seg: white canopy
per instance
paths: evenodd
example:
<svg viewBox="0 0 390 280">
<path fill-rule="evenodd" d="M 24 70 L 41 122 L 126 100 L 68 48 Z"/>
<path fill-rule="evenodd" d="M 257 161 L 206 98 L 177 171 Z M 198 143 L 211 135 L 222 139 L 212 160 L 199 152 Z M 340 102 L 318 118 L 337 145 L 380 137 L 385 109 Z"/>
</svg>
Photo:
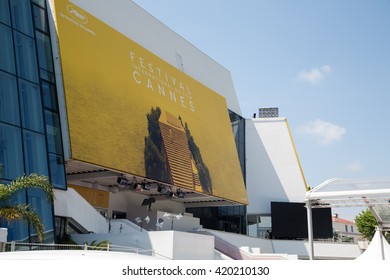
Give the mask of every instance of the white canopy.
<svg viewBox="0 0 390 280">
<path fill-rule="evenodd" d="M 383 236 L 380 230 L 377 230 L 375 234 L 368 247 L 363 254 L 356 259 L 357 260 L 390 260 L 390 246 L 386 239 Z"/>
<path fill-rule="evenodd" d="M 314 259 L 313 240 L 312 217 L 312 208 L 355 207 L 368 207 L 378 222 L 379 230 L 386 230 L 390 229 L 390 178 L 364 179 L 341 179 L 337 178 L 328 180 L 306 193 L 306 201 L 308 217 L 308 232 L 310 247 L 310 259 Z"/>
</svg>

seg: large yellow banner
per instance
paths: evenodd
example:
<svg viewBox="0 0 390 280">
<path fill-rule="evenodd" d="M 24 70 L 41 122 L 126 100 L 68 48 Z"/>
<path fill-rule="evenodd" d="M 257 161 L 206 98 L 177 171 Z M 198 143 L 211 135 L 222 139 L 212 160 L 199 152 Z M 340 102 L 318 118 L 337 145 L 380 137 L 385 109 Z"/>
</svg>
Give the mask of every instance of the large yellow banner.
<svg viewBox="0 0 390 280">
<path fill-rule="evenodd" d="M 225 99 L 221 96 L 177 69 L 68 0 L 55 1 L 56 17 L 69 127 L 72 159 L 78 160 L 98 165 L 121 172 L 145 177 L 189 189 L 246 204 L 247 198 L 230 123 Z"/>
</svg>

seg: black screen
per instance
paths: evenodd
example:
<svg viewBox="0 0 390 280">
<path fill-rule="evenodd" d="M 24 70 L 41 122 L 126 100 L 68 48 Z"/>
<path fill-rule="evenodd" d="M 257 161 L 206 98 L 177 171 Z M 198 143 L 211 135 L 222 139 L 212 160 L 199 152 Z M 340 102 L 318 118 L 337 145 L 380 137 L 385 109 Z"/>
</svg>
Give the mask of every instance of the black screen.
<svg viewBox="0 0 390 280">
<path fill-rule="evenodd" d="M 273 238 L 280 239 L 304 239 L 308 237 L 307 210 L 304 203 L 275 202 L 271 202 L 272 235 Z M 332 230 L 331 208 L 312 208 L 313 230 L 313 238 L 320 239 L 332 238 L 333 235 Z"/>
</svg>

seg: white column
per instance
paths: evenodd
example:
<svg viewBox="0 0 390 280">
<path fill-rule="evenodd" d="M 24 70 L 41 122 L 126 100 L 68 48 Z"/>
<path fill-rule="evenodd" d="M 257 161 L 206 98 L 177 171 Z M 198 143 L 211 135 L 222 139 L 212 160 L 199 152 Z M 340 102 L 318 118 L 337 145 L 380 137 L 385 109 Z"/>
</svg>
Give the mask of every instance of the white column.
<svg viewBox="0 0 390 280">
<path fill-rule="evenodd" d="M 8 229 L 6 228 L 0 228 L 0 252 L 2 252 L 4 250 L 5 242 L 7 242 Z"/>
<path fill-rule="evenodd" d="M 382 260 L 386 260 L 385 259 L 384 244 L 382 232 L 382 228 L 383 227 L 379 226 L 378 225 L 377 230 L 380 236 L 381 252 L 381 254 Z"/>
<path fill-rule="evenodd" d="M 312 260 L 314 259 L 314 251 L 313 232 L 312 215 L 312 211 L 311 202 L 309 199 L 306 203 L 307 213 L 308 231 L 309 250 L 309 259 Z"/>
</svg>

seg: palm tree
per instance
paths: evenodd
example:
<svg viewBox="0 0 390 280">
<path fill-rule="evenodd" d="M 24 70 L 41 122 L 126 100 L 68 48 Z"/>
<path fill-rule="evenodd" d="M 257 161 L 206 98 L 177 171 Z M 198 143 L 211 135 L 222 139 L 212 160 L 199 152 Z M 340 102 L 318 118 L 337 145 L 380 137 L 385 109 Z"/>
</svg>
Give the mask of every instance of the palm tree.
<svg viewBox="0 0 390 280">
<path fill-rule="evenodd" d="M 43 190 L 46 194 L 49 201 L 52 202 L 54 199 L 54 193 L 53 188 L 49 182 L 47 177 L 36 174 L 32 174 L 28 176 L 22 176 L 8 184 L 0 184 L 0 202 L 5 201 L 5 205 L 0 206 L 0 219 L 3 219 L 9 222 L 16 220 L 22 220 L 32 225 L 36 232 L 40 241 L 42 241 L 44 236 L 44 226 L 41 218 L 38 213 L 25 204 L 21 204 L 11 205 L 7 204 L 12 195 L 23 189 L 39 189 Z"/>
</svg>

